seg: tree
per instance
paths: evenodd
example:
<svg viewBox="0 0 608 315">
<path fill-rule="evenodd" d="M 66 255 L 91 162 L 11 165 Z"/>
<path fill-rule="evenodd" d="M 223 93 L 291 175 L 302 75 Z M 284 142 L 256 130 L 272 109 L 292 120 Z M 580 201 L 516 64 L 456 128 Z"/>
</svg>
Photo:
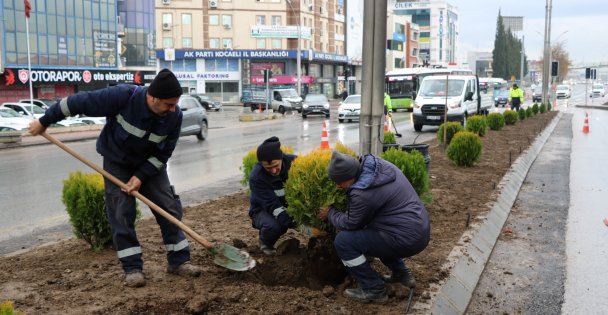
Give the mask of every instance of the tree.
<svg viewBox="0 0 608 315">
<path fill-rule="evenodd" d="M 567 77 L 571 63 L 568 52 L 566 51 L 564 46 L 564 42 L 558 42 L 553 44 L 551 48 L 551 61 L 558 61 L 559 65 L 558 71 L 557 82 L 561 82 Z M 543 59 L 541 59 L 540 63 L 543 64 Z M 548 74 L 551 75 L 551 73 Z"/>
<path fill-rule="evenodd" d="M 503 19 L 499 10 L 497 21 L 492 63 L 493 73 L 494 77 L 502 78 L 506 80 L 510 80 L 511 76 L 520 77 L 521 67 L 521 53 L 523 45 L 522 41 L 515 36 L 510 30 L 506 30 L 504 26 Z M 527 73 L 527 59 L 524 54 L 524 74 Z"/>
</svg>

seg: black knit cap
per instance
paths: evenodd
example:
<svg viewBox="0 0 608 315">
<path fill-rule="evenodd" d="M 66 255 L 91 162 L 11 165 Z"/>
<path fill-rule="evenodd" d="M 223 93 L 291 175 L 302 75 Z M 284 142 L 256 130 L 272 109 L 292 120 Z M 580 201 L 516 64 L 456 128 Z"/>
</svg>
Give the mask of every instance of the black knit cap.
<svg viewBox="0 0 608 315">
<path fill-rule="evenodd" d="M 341 153 L 337 151 L 333 150 L 330 162 L 328 168 L 328 175 L 330 179 L 336 183 L 340 183 L 345 181 L 356 177 L 358 173 L 360 168 L 360 164 L 358 160 L 351 156 L 346 154 Z"/>
<path fill-rule="evenodd" d="M 283 153 L 280 148 L 280 142 L 278 137 L 274 136 L 267 139 L 261 144 L 257 147 L 257 157 L 258 161 L 270 161 L 282 159 Z"/>
<path fill-rule="evenodd" d="M 168 69 L 164 69 L 159 72 L 151 83 L 148 88 L 148 94 L 156 98 L 163 99 L 168 99 L 177 97 L 181 96 L 183 92 L 180 84 L 175 75 Z"/>
</svg>

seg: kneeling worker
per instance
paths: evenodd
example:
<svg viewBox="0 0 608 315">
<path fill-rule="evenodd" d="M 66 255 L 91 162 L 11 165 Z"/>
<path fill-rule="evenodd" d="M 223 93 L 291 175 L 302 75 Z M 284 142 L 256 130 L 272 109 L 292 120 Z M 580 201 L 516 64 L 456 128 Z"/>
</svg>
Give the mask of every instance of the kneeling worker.
<svg viewBox="0 0 608 315">
<path fill-rule="evenodd" d="M 363 156 L 361 162 L 351 156 L 333 151 L 327 173 L 340 189 L 347 189 L 348 207 L 345 212 L 336 211 L 332 206 L 319 212 L 318 219 L 327 220 L 340 231 L 333 242 L 339 256 L 351 275 L 358 281 L 360 287 L 356 289 L 346 289 L 343 295 L 352 299 L 369 302 L 384 303 L 388 298 L 384 283 L 402 283 L 411 288 L 415 286 L 415 281 L 409 268 L 404 264 L 402 257 L 410 257 L 419 253 L 426 248 L 430 239 L 430 226 L 428 214 L 414 189 L 401 170 L 389 162 L 370 154 Z M 381 277 L 372 269 L 367 257 L 377 257 L 392 271 L 392 275 Z"/>
</svg>

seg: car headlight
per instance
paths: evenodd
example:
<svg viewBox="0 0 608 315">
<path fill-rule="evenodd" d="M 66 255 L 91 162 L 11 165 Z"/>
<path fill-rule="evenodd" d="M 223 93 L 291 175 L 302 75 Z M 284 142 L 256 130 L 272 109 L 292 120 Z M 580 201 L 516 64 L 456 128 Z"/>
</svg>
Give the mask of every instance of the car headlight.
<svg viewBox="0 0 608 315">
<path fill-rule="evenodd" d="M 460 107 L 461 103 L 460 101 L 458 102 L 448 103 L 448 107 L 451 108 L 456 108 Z"/>
<path fill-rule="evenodd" d="M 496 102 L 500 100 L 499 99 L 497 96 L 495 99 Z"/>
<path fill-rule="evenodd" d="M 304 104 L 302 105 L 303 109 L 307 109 L 308 108 L 308 104 Z"/>
<path fill-rule="evenodd" d="M 338 109 L 338 111 L 343 111 L 343 107 L 341 106 L 339 106 Z"/>
<path fill-rule="evenodd" d="M 421 108 L 422 105 L 420 105 L 422 104 L 416 101 L 414 101 L 413 106 L 413 107 L 417 109 L 420 108 Z"/>
<path fill-rule="evenodd" d="M 323 105 L 324 109 L 329 109 L 330 106 L 329 103 L 327 103 Z"/>
</svg>

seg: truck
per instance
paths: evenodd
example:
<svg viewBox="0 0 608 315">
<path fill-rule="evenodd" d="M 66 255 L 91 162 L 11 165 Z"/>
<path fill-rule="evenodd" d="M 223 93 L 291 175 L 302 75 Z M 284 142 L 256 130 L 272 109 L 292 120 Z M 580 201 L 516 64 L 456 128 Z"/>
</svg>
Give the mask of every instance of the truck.
<svg viewBox="0 0 608 315">
<path fill-rule="evenodd" d="M 415 131 L 421 131 L 424 125 L 431 125 L 438 126 L 442 124 L 447 116 L 447 121 L 458 121 L 465 125 L 468 116 L 478 114 L 488 114 L 493 105 L 492 101 L 490 97 L 485 97 L 482 101 L 479 85 L 479 78 L 475 75 L 435 75 L 426 77 L 422 80 L 419 91 L 414 101 L 413 110 L 413 123 Z"/>
<path fill-rule="evenodd" d="M 249 107 L 253 111 L 260 109 L 264 110 L 268 109 L 283 114 L 288 111 L 296 110 L 301 113 L 303 100 L 293 87 L 289 86 L 274 85 L 267 89 L 266 85 L 249 85 L 243 87 L 243 91 L 241 101 L 244 107 Z"/>
</svg>

